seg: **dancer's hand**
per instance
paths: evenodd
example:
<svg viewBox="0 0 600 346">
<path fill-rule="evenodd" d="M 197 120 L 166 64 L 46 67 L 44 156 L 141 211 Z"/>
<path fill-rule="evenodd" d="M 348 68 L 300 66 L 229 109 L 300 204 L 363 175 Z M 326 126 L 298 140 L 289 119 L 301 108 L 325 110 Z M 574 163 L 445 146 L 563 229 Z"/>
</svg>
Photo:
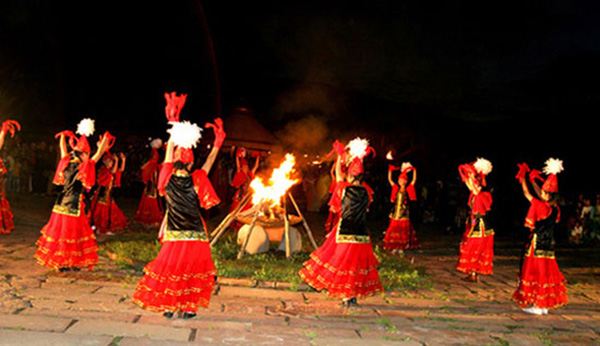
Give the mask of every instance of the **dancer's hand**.
<svg viewBox="0 0 600 346">
<path fill-rule="evenodd" d="M 1 131 L 4 132 L 8 132 L 11 134 L 11 138 L 14 137 L 15 131 L 18 130 L 20 131 L 21 129 L 20 123 L 14 120 L 7 120 L 2 123 Z"/>
<path fill-rule="evenodd" d="M 205 125 L 206 128 L 212 128 L 215 136 L 215 139 L 213 145 L 215 147 L 220 148 L 222 145 L 226 136 L 226 134 L 224 130 L 223 122 L 221 118 L 215 118 L 214 123 L 208 123 L 208 121 Z"/>
</svg>

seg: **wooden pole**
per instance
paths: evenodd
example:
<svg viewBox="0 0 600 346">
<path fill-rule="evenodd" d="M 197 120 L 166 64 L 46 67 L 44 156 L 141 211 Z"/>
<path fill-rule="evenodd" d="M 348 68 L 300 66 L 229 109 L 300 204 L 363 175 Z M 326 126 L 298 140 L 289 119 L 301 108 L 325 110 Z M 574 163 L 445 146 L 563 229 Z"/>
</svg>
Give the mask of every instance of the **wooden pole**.
<svg viewBox="0 0 600 346">
<path fill-rule="evenodd" d="M 311 231 L 306 220 L 303 216 L 300 210 L 291 193 L 288 192 L 288 197 L 289 195 L 290 200 L 294 206 L 296 211 L 301 218 L 304 227 L 306 231 L 310 242 L 314 249 L 317 249 L 317 245 L 315 241 Z"/>
<path fill-rule="evenodd" d="M 211 247 L 215 245 L 227 228 L 232 223 L 243 208 L 250 200 L 250 194 L 247 194 L 240 202 L 236 208 L 226 216 L 223 220 L 211 233 L 212 241 L 211 239 L 210 245 Z"/>
<path fill-rule="evenodd" d="M 287 213 L 287 209 L 286 205 L 287 205 L 285 198 L 284 199 L 284 227 L 285 247 L 286 259 L 289 259 L 291 255 L 290 242 L 290 232 L 289 221 Z"/>
<path fill-rule="evenodd" d="M 260 211 L 260 207 L 257 207 L 257 208 L 252 221 L 250 225 L 246 239 L 244 241 L 239 253 L 238 252 L 237 259 L 241 259 L 243 256 L 243 254 L 248 243 L 253 229 L 255 225 Z"/>
</svg>

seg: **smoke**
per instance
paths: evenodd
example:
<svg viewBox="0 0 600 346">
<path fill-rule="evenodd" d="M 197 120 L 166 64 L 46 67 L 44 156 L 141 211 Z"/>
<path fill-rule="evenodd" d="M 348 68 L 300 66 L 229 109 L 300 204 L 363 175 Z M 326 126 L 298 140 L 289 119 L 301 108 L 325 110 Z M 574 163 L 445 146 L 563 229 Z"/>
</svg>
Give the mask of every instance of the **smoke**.
<svg viewBox="0 0 600 346">
<path fill-rule="evenodd" d="M 298 120 L 287 123 L 281 131 L 277 132 L 277 135 L 283 143 L 286 148 L 299 154 L 318 154 L 327 151 L 331 146 L 331 141 L 329 137 L 329 131 L 326 122 L 320 117 L 309 115 Z"/>
</svg>

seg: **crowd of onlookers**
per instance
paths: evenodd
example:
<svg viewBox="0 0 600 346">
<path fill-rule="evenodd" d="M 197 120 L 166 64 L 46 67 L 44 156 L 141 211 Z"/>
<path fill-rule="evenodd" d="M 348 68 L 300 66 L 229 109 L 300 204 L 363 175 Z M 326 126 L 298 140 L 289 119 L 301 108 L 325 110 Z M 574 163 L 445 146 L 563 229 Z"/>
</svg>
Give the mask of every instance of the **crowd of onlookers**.
<svg viewBox="0 0 600 346">
<path fill-rule="evenodd" d="M 5 145 L 0 153 L 0 156 L 3 160 L 7 170 L 4 181 L 6 191 L 13 192 L 26 192 L 38 194 L 51 194 L 53 188 L 52 179 L 58 158 L 58 153 L 55 144 L 44 141 L 32 142 L 26 142 L 16 138 Z"/>
<path fill-rule="evenodd" d="M 580 193 L 571 205 L 571 213 L 569 213 L 567 220 L 567 227 L 570 232 L 569 237 L 569 241 L 574 244 L 600 244 L 600 194 L 597 194 L 593 197 Z"/>
</svg>

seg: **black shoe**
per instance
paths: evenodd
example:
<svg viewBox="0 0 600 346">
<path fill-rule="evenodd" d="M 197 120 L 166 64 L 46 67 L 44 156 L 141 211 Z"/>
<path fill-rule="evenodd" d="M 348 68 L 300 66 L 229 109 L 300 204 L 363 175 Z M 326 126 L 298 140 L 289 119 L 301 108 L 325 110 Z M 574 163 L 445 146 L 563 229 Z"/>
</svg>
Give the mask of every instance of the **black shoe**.
<svg viewBox="0 0 600 346">
<path fill-rule="evenodd" d="M 163 314 L 164 317 L 168 319 L 171 319 L 173 317 L 174 313 L 174 312 L 169 311 L 165 311 Z"/>
<path fill-rule="evenodd" d="M 76 272 L 80 271 L 80 268 L 78 267 L 71 267 L 70 270 Z"/>
<path fill-rule="evenodd" d="M 347 306 L 348 308 L 353 307 L 358 307 L 357 299 L 354 297 L 353 297 L 347 301 Z"/>
<path fill-rule="evenodd" d="M 59 272 L 67 272 L 71 271 L 71 268 L 67 267 L 60 267 L 59 270 Z"/>
<path fill-rule="evenodd" d="M 185 320 L 193 318 L 196 316 L 196 313 L 185 312 L 183 315 L 183 319 Z"/>
</svg>

